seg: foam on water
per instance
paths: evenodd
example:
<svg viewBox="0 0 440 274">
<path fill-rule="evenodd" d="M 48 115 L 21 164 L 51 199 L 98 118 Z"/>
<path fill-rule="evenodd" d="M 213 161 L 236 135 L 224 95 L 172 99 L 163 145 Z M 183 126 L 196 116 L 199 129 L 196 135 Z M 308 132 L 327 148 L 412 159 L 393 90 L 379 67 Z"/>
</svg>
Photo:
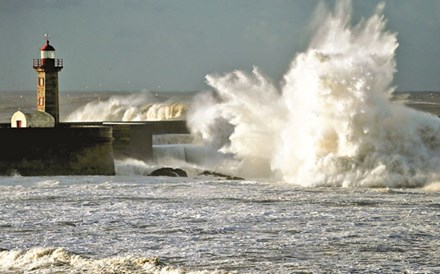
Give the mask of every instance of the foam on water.
<svg viewBox="0 0 440 274">
<path fill-rule="evenodd" d="M 318 17 L 323 19 L 308 49 L 295 57 L 279 89 L 256 68 L 249 74 L 239 71 L 218 75 L 208 75 L 206 79 L 215 92 L 202 94 L 196 100 L 188 118 L 192 132 L 200 137 L 207 145 L 218 147 L 224 152 L 232 153 L 237 160 L 240 172 L 246 176 L 258 176 L 265 174 L 289 182 L 306 186 L 324 185 L 337 186 L 422 186 L 440 178 L 438 167 L 440 163 L 440 120 L 435 116 L 410 109 L 400 104 L 391 102 L 393 76 L 396 70 L 395 51 L 398 45 L 396 34 L 386 30 L 386 21 L 382 15 L 384 4 L 379 4 L 373 16 L 351 26 L 350 2 L 338 1 L 333 12 L 318 8 Z"/>
<path fill-rule="evenodd" d="M 131 256 L 121 257 L 111 257 L 100 259 L 93 259 L 84 257 L 67 251 L 63 248 L 34 248 L 27 250 L 22 250 L 4 251 L 0 252 L 0 272 L 9 274 L 18 273 L 40 274 L 45 273 L 129 273 L 134 274 L 139 273 L 159 273 L 163 274 L 170 273 L 197 273 L 201 274 L 216 273 L 225 273 L 218 271 L 192 271 L 185 269 L 162 265 L 158 258 L 135 257 Z"/>
<path fill-rule="evenodd" d="M 238 273 L 330 273 L 335 272 L 384 273 L 439 273 L 438 252 L 440 244 L 438 237 L 438 223 L 440 199 L 439 192 L 428 192 L 421 189 L 407 189 L 309 188 L 295 187 L 288 184 L 263 181 L 233 181 L 210 178 L 179 178 L 130 176 L 57 176 L 58 184 L 46 183 L 50 177 L 0 177 L 0 273 L 175 273 L 187 273 L 193 271 L 215 273 L 216 269 Z"/>
<path fill-rule="evenodd" d="M 440 182 L 434 182 L 429 184 L 424 187 L 424 190 L 431 192 L 440 192 Z"/>
</svg>

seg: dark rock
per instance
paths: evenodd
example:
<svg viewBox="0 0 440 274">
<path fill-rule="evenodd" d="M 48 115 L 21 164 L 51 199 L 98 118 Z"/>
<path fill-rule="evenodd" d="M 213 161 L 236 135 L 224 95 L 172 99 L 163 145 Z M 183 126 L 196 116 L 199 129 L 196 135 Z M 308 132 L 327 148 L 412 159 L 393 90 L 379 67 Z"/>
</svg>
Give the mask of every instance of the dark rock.
<svg viewBox="0 0 440 274">
<path fill-rule="evenodd" d="M 151 172 L 149 176 L 159 176 L 178 177 L 188 177 L 186 171 L 185 171 L 181 169 L 177 168 L 163 167 L 165 168 L 160 168 Z"/>
<path fill-rule="evenodd" d="M 215 172 L 205 170 L 201 173 L 198 175 L 211 176 L 219 177 L 223 178 L 227 180 L 244 180 L 244 178 L 233 176 L 231 176 Z"/>
</svg>

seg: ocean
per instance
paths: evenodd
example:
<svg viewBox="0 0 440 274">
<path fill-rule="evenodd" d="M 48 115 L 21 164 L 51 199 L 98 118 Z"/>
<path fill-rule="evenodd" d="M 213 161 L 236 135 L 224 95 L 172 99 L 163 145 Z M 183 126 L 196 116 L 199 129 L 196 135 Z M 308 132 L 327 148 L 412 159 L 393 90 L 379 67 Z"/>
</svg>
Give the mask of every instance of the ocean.
<svg viewBox="0 0 440 274">
<path fill-rule="evenodd" d="M 167 164 L 163 162 L 144 163 L 130 159 L 116 162 L 117 176 L 77 176 L 23 177 L 18 175 L 0 178 L 0 273 L 257 273 L 353 273 L 378 272 L 439 273 L 438 254 L 440 247 L 439 224 L 440 210 L 440 182 L 415 188 L 363 187 L 348 187 L 332 186 L 306 187 L 268 178 L 229 180 L 222 177 L 201 175 L 198 167 L 173 160 L 170 164 L 187 170 L 189 178 L 155 177 L 146 176 L 154 169 Z M 426 111 L 440 110 L 440 93 L 426 92 L 395 93 L 393 101 Z M 121 98 L 132 99 L 133 94 L 99 92 L 91 94 L 73 93 L 82 104 L 103 100 L 108 103 Z M 179 145 L 163 145 L 167 140 L 188 140 L 183 136 L 160 136 L 154 151 L 174 151 Z M 18 105 L 23 99 L 23 94 L 15 93 L 15 99 L 3 106 Z M 180 95 L 186 103 L 192 95 Z M 162 95 L 165 103 L 174 95 Z M 175 153 L 174 158 L 186 159 L 182 155 Z"/>
<path fill-rule="evenodd" d="M 156 178 L 136 175 L 126 176 L 117 175 L 113 177 L 91 176 L 53 177 L 0 177 L 1 238 L 0 273 L 333 273 L 403 273 L 438 273 L 440 269 L 438 262 L 440 202 L 439 188 L 411 189 L 302 188 L 279 182 L 249 180 L 239 181 L 220 180 L 213 178 Z"/>
<path fill-rule="evenodd" d="M 396 70 L 395 51 L 398 45 L 396 34 L 388 32 L 380 5 L 374 14 L 353 27 L 342 12 L 328 13 L 306 52 L 298 53 L 281 81 L 276 83 L 257 68 L 250 72 L 237 71 L 206 76 L 207 90 L 195 93 L 175 92 L 76 92 L 60 91 L 61 121 L 129 121 L 186 119 L 191 135 L 154 136 L 153 161 L 146 162 L 130 159 L 115 161 L 116 176 L 69 176 L 25 177 L 18 174 L 0 177 L 0 273 L 44 274 L 49 273 L 440 273 L 439 255 L 440 243 L 440 118 L 440 92 L 398 92 L 394 90 L 393 77 Z M 15 110 L 32 111 L 36 100 L 33 92 L 1 92 L 0 120 L 6 124 Z M 154 169 L 169 166 L 186 170 L 188 177 L 148 177 Z"/>
</svg>

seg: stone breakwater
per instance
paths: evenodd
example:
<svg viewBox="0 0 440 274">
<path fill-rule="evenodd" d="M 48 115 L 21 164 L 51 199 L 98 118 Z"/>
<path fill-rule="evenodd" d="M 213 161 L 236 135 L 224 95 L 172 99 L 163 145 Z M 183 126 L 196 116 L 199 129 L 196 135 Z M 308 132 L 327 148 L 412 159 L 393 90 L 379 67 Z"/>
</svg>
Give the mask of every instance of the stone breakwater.
<svg viewBox="0 0 440 274">
<path fill-rule="evenodd" d="M 64 175 L 114 175 L 115 173 L 113 158 L 112 142 L 113 138 L 111 127 L 100 127 L 95 126 L 91 127 L 55 128 L 21 128 L 17 129 L 9 128 L 0 128 L 0 174 L 5 175 L 19 174 L 25 176 Z"/>
<path fill-rule="evenodd" d="M 19 174 L 25 176 L 75 175 L 115 175 L 114 159 L 132 158 L 144 161 L 153 159 L 152 138 L 153 134 L 176 134 L 187 133 L 186 121 L 180 120 L 178 121 L 136 122 L 104 122 L 82 123 L 66 123 L 54 128 L 10 128 L 7 124 L 0 125 L 0 175 L 10 175 Z"/>
</svg>

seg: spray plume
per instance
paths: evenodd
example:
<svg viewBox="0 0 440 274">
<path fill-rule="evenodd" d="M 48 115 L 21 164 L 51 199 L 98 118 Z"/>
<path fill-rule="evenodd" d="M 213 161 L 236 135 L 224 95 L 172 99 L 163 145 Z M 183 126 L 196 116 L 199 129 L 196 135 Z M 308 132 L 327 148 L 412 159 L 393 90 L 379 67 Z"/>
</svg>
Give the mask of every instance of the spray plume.
<svg viewBox="0 0 440 274">
<path fill-rule="evenodd" d="M 321 6 L 318 13 L 320 18 L 324 18 L 306 51 L 296 56 L 287 72 L 279 89 L 255 67 L 251 75 L 240 71 L 219 75 L 210 75 L 205 79 L 215 92 L 199 95 L 188 115 L 188 123 L 193 133 L 201 138 L 206 144 L 232 156 L 238 162 L 238 172 L 246 176 L 269 176 L 304 186 L 363 186 L 374 187 L 421 186 L 439 179 L 440 151 L 440 120 L 435 116 L 417 111 L 390 101 L 393 77 L 396 70 L 395 51 L 398 45 L 396 34 L 386 31 L 386 21 L 383 15 L 384 4 L 379 4 L 373 16 L 351 26 L 350 1 L 338 1 L 334 11 L 329 11 Z"/>
</svg>

